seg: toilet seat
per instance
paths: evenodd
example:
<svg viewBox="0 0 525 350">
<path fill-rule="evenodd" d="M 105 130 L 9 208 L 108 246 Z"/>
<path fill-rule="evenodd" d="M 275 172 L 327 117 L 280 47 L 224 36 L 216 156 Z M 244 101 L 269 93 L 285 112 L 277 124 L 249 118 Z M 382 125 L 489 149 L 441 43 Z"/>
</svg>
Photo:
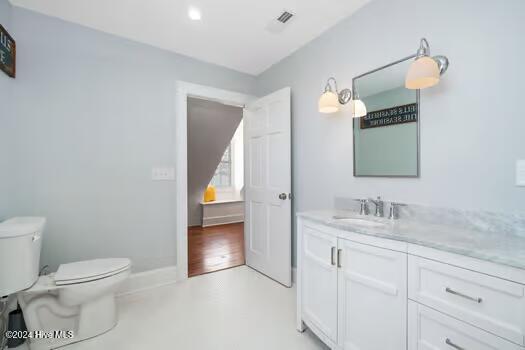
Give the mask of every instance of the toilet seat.
<svg viewBox="0 0 525 350">
<path fill-rule="evenodd" d="M 65 329 L 74 331 L 74 338 L 37 338 L 29 339 L 30 350 L 51 350 L 103 334 L 115 327 L 118 321 L 118 312 L 116 302 L 116 296 L 120 288 L 130 275 L 131 265 L 129 259 L 101 259 L 61 265 L 56 273 L 40 276 L 35 284 L 30 288 L 17 293 L 18 302 L 22 309 L 27 328 L 31 332 L 42 331 L 51 333 L 55 330 Z"/>
<path fill-rule="evenodd" d="M 109 277 L 130 269 L 131 262 L 129 259 L 121 258 L 116 259 L 99 259 L 72 263 L 60 265 L 54 276 L 54 281 L 57 286 L 68 285 L 93 281 Z"/>
</svg>

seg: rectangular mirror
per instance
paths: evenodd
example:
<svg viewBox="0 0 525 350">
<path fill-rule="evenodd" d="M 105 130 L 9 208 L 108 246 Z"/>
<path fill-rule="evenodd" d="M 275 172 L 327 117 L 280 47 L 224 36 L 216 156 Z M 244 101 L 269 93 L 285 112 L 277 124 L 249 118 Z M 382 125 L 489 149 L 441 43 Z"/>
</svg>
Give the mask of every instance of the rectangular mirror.
<svg viewBox="0 0 525 350">
<path fill-rule="evenodd" d="M 415 56 L 410 56 L 404 59 L 353 78 L 353 91 L 365 104 L 367 111 L 367 115 L 361 118 L 355 118 L 353 123 L 354 143 L 354 176 L 359 177 L 419 177 L 419 90 L 407 90 L 404 85 L 406 73 Z"/>
</svg>

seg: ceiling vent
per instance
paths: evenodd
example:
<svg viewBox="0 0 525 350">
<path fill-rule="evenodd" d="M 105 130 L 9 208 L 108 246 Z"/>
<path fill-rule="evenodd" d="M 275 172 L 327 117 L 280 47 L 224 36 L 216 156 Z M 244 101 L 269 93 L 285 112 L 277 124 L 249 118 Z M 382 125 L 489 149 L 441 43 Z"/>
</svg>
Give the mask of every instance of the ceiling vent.
<svg viewBox="0 0 525 350">
<path fill-rule="evenodd" d="M 288 11 L 283 11 L 277 18 L 271 21 L 267 24 L 266 29 L 270 32 L 276 34 L 281 33 L 285 28 L 289 22 L 294 16 L 294 14 Z"/>
<path fill-rule="evenodd" d="M 277 18 L 277 20 L 282 23 L 284 23 L 288 22 L 293 16 L 293 14 L 289 12 L 285 11 Z"/>
</svg>

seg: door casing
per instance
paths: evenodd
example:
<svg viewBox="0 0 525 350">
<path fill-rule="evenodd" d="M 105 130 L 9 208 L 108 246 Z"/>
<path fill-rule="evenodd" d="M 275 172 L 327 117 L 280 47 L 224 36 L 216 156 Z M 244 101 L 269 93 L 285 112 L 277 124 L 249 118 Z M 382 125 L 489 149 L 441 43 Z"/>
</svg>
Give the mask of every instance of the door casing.
<svg viewBox="0 0 525 350">
<path fill-rule="evenodd" d="M 256 97 L 250 95 L 182 81 L 177 81 L 176 86 L 176 98 L 175 105 L 176 109 L 174 125 L 175 149 L 175 177 L 176 199 L 176 236 L 177 264 L 176 269 L 177 281 L 188 279 L 188 250 L 187 227 L 188 223 L 187 216 L 188 212 L 187 203 L 187 117 L 187 101 L 188 97 L 195 97 L 230 105 L 243 107 L 256 99 Z"/>
</svg>

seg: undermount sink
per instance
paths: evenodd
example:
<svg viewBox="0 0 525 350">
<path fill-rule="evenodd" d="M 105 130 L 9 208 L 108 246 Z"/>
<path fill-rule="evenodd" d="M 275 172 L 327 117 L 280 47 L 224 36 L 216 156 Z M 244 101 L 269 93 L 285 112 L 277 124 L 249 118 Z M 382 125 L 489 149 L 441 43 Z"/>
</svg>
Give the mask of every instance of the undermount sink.
<svg viewBox="0 0 525 350">
<path fill-rule="evenodd" d="M 379 222 L 364 219 L 352 217 L 342 216 L 335 215 L 337 216 L 333 216 L 333 219 L 339 221 L 337 222 L 342 222 L 359 225 L 363 226 L 378 227 L 384 226 L 386 224 Z"/>
</svg>

